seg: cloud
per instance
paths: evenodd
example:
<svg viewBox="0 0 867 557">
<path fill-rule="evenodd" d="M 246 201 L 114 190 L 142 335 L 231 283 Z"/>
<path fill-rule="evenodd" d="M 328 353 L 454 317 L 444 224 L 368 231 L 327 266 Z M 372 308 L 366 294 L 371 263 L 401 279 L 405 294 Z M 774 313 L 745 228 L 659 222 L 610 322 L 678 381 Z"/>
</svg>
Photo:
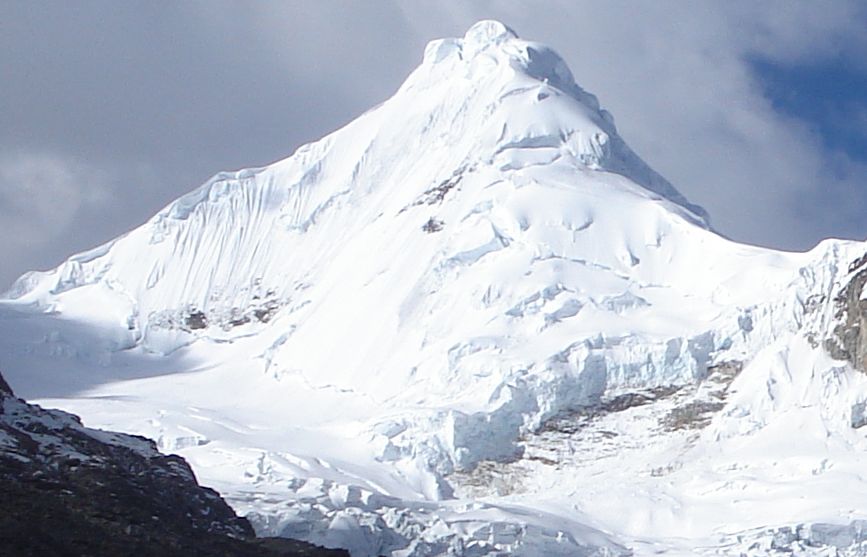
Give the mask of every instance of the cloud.
<svg viewBox="0 0 867 557">
<path fill-rule="evenodd" d="M 18 233 L 6 240 L 37 248 L 63 235 L 66 230 L 84 210 L 105 207 L 109 201 L 106 172 L 81 162 L 44 153 L 0 154 L 0 220 L 6 230 L 14 230 Z"/>
<path fill-rule="evenodd" d="M 141 167 L 125 164 L 122 169 L 81 160 L 71 156 L 45 152 L 9 151 L 0 153 L 0 229 L 5 231 L 2 249 L 4 264 L 0 269 L 0 281 L 3 287 L 27 270 L 50 268 L 73 252 L 102 242 L 130 227 L 131 210 L 117 215 L 118 197 L 123 196 L 131 200 L 137 197 L 130 192 L 129 184 L 144 182 L 148 173 Z"/>
</svg>

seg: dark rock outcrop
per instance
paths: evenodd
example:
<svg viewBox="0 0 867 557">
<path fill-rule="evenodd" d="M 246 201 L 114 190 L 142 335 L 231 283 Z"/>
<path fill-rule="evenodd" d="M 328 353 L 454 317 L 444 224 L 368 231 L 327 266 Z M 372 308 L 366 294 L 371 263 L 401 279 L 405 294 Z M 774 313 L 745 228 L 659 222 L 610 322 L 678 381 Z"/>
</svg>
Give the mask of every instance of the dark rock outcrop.
<svg viewBox="0 0 867 557">
<path fill-rule="evenodd" d="M 159 454 L 154 443 L 146 438 L 84 428 L 77 417 L 64 412 L 43 409 L 16 398 L 0 375 L 0 548 L 3 555 L 22 556 L 136 555 L 141 556 L 339 556 L 348 554 L 341 550 L 329 550 L 288 539 L 256 539 L 249 523 L 235 513 L 215 491 L 199 486 L 190 467 L 181 457 Z"/>
<path fill-rule="evenodd" d="M 857 369 L 863 372 L 867 372 L 867 318 L 867 300 L 861 300 L 861 294 L 867 281 L 867 253 L 850 264 L 848 282 L 840 290 L 834 301 L 837 310 L 835 316 L 838 323 L 834 328 L 831 337 L 825 340 L 824 347 L 833 358 L 849 361 Z"/>
</svg>

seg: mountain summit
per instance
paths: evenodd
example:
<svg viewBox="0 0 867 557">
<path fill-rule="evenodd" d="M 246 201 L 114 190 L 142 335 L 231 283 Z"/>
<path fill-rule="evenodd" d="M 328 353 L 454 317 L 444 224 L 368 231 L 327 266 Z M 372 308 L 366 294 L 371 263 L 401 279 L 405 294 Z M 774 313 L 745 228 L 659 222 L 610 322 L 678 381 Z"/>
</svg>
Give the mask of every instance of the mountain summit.
<svg viewBox="0 0 867 557">
<path fill-rule="evenodd" d="M 805 255 L 739 245 L 713 233 L 703 210 L 691 204 L 629 149 L 594 96 L 579 88 L 563 59 L 547 46 L 522 40 L 501 22 L 481 21 L 460 38 L 432 41 L 421 64 L 390 99 L 334 133 L 267 167 L 221 174 L 162 210 L 143 226 L 92 251 L 74 256 L 53 271 L 24 275 L 0 303 L 0 357 L 17 392 L 80 414 L 90 423 L 154 437 L 162 449 L 178 452 L 262 532 L 348 548 L 356 555 L 625 555 L 664 547 L 674 551 L 733 546 L 748 530 L 759 545 L 793 523 L 818 524 L 840 516 L 837 502 L 762 505 L 772 480 L 776 502 L 796 500 L 846 477 L 865 441 L 854 426 L 867 396 L 865 375 L 824 351 L 839 336 L 844 346 L 859 321 L 837 299 L 857 300 L 850 262 L 864 254 L 864 244 L 827 241 Z M 719 504 L 736 492 L 745 503 L 724 513 Z M 775 439 L 799 439 L 797 444 L 760 449 Z M 790 538 L 788 548 L 807 539 L 809 528 Z"/>
<path fill-rule="evenodd" d="M 30 275 L 17 282 L 10 293 L 13 298 L 33 288 L 35 283 L 48 284 L 52 293 L 116 276 L 136 300 L 149 297 L 145 291 L 154 290 L 160 307 L 169 299 L 202 305 L 214 286 L 232 290 L 264 276 L 285 277 L 272 257 L 261 257 L 251 265 L 249 254 L 292 240 L 269 232 L 305 233 L 315 224 L 351 206 L 376 204 L 389 218 L 388 206 L 404 209 L 420 201 L 443 201 L 452 183 L 488 169 L 504 174 L 533 176 L 538 170 L 578 175 L 605 172 L 623 176 L 620 186 L 643 198 L 654 199 L 685 218 L 706 227 L 704 210 L 691 204 L 628 148 L 615 130 L 612 117 L 600 108 L 596 98 L 577 87 L 565 62 L 547 46 L 521 40 L 500 22 L 484 21 L 474 25 L 463 39 L 444 39 L 428 44 L 423 63 L 405 82 L 394 97 L 337 132 L 316 143 L 303 146 L 293 156 L 264 168 L 218 174 L 198 189 L 174 202 L 130 236 L 147 236 L 147 248 L 134 248 L 136 262 L 122 263 L 116 273 L 105 273 L 105 252 L 122 250 L 114 246 L 134 243 L 129 236 L 73 258 L 52 279 Z M 169 259 L 181 261 L 185 271 L 202 264 L 196 287 L 172 288 L 173 297 L 157 286 Z M 164 241 L 178 245 L 165 253 L 154 247 Z M 129 268 L 138 278 L 119 276 Z M 137 256 L 149 252 L 149 266 Z M 216 245 L 202 246 L 204 235 Z M 202 253 L 205 247 L 221 257 Z"/>
</svg>

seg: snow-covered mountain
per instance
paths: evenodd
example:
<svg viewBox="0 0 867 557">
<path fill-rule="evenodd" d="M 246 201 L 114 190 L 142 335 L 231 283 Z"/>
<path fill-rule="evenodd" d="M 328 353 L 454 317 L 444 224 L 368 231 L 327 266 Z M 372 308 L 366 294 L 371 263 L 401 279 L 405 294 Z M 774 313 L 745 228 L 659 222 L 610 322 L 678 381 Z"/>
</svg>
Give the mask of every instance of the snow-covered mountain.
<svg viewBox="0 0 867 557">
<path fill-rule="evenodd" d="M 703 210 L 689 202 L 629 149 L 596 98 L 578 87 L 564 61 L 545 45 L 522 40 L 497 21 L 474 24 L 464 38 L 432 41 L 422 62 L 392 98 L 331 135 L 268 167 L 219 174 L 123 237 L 69 259 L 54 271 L 24 275 L 0 303 L 0 363 L 18 393 L 82 415 L 87 424 L 146 435 L 188 459 L 203 483 L 215 487 L 262 532 L 350 548 L 354 555 L 626 555 L 767 554 L 772 551 L 860 551 L 866 496 L 867 377 L 862 368 L 861 293 L 865 244 L 827 240 L 808 253 L 786 253 L 734 243 L 714 233 Z"/>
</svg>

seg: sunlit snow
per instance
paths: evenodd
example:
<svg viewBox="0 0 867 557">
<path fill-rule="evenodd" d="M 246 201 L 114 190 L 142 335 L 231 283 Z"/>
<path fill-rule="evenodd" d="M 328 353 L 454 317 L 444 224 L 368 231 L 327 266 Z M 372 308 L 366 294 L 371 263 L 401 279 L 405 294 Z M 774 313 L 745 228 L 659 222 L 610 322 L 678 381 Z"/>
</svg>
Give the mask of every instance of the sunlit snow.
<svg viewBox="0 0 867 557">
<path fill-rule="evenodd" d="M 421 63 L 393 97 L 340 130 L 267 167 L 219 174 L 122 238 L 72 258 L 53 271 L 23 276 L 0 303 L 0 366 L 18 395 L 79 414 L 87 425 L 145 435 L 188 459 L 202 483 L 215 488 L 261 532 L 350 548 L 354 555 L 690 555 L 767 554 L 772 530 L 812 523 L 841 524 L 867 517 L 867 442 L 864 431 L 851 428 L 852 408 L 867 401 L 867 376 L 826 355 L 819 342 L 835 318 L 829 301 L 865 244 L 828 240 L 807 253 L 785 253 L 733 243 L 712 231 L 704 211 L 688 202 L 629 149 L 596 99 L 576 85 L 563 60 L 547 46 L 519 39 L 504 25 L 486 20 L 473 26 L 464 38 L 430 42 Z"/>
</svg>

